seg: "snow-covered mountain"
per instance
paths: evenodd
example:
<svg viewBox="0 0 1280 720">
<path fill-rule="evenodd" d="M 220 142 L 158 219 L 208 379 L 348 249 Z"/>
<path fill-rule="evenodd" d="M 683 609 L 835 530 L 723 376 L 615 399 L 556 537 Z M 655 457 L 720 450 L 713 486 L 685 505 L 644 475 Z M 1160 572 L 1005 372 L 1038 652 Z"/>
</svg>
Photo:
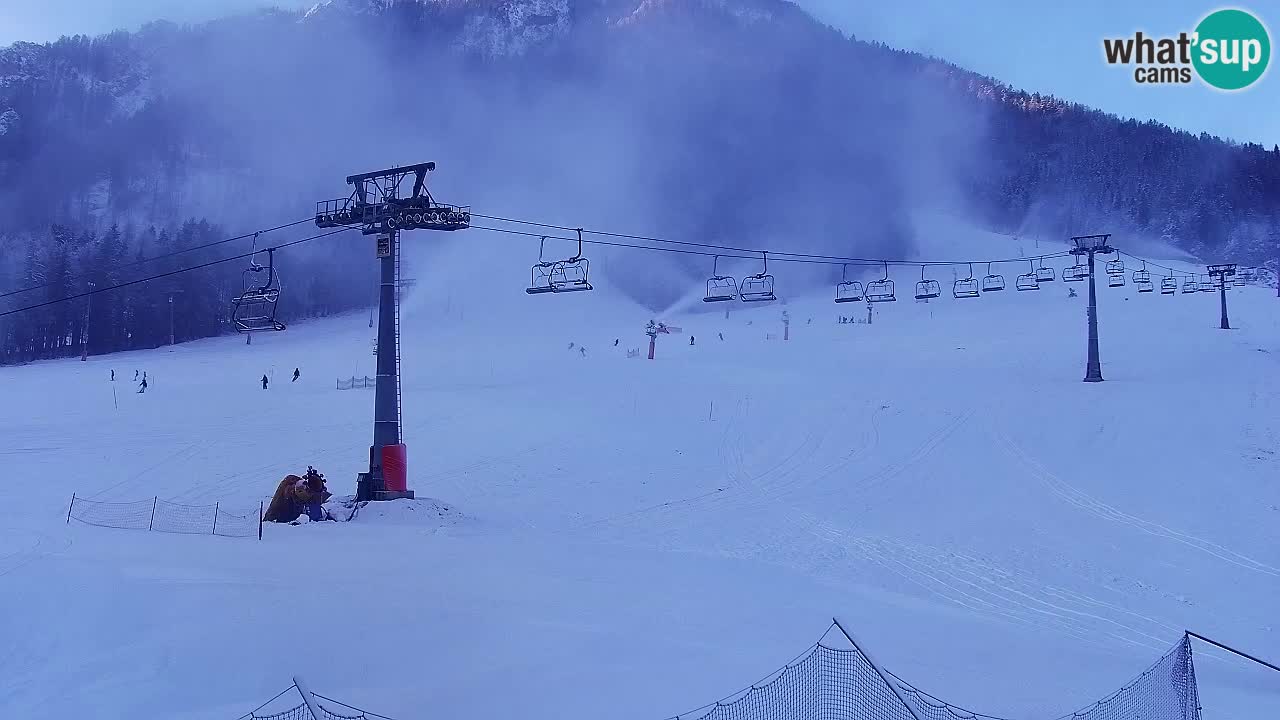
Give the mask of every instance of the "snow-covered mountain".
<svg viewBox="0 0 1280 720">
<path fill-rule="evenodd" d="M 452 196 L 507 206 L 554 202 L 539 190 L 558 186 L 560 203 L 583 193 L 636 221 L 659 214 L 667 231 L 729 238 L 751 233 L 785 244 L 794 233 L 815 234 L 842 253 L 911 247 L 906 211 L 924 205 L 959 210 L 990 226 L 1061 233 L 1098 226 L 1157 237 L 1200 254 L 1256 261 L 1270 254 L 1280 227 L 1280 150 L 1193 136 L 1150 123 L 1124 121 L 1052 98 L 1019 91 L 936 60 L 845 37 L 782 0 L 327 0 L 300 12 L 271 11 L 186 27 L 160 23 L 99 38 L 69 38 L 47 45 L 19 43 L 0 52 L 0 231 L 32 230 L 54 221 L 101 225 L 119 218 L 158 223 L 202 213 L 222 222 L 274 219 L 335 191 L 331 178 L 428 156 L 440 160 Z"/>
</svg>

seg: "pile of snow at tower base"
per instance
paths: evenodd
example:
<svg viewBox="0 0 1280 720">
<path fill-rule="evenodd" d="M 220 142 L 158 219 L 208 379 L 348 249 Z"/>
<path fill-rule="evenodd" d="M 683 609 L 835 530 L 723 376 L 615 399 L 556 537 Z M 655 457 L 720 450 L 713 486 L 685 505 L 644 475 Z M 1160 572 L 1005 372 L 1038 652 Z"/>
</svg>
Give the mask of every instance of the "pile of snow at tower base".
<svg viewBox="0 0 1280 720">
<path fill-rule="evenodd" d="M 595 276 L 596 292 L 527 297 L 528 267 L 508 242 L 470 235 L 487 282 L 428 280 L 425 268 L 449 269 L 468 258 L 459 245 L 418 259 L 418 288 L 405 299 L 403 353 L 408 485 L 420 499 L 365 508 L 351 522 L 266 526 L 263 540 L 96 528 L 65 520 L 70 495 L 97 501 L 164 500 L 255 509 L 283 476 L 315 465 L 337 495 L 352 493 L 371 441 L 373 390 L 334 390 L 334 379 L 373 374 L 367 313 L 293 324 L 286 333 L 212 339 L 152 351 L 0 368 L 0 508 L 0 715 L 17 718 L 166 717 L 207 720 L 238 718 L 302 675 L 316 691 L 391 717 L 659 720 L 738 691 L 804 651 L 838 614 L 890 671 L 955 704 L 1004 717 L 1054 718 L 1115 691 L 1193 630 L 1271 659 L 1280 656 L 1275 598 L 1280 597 L 1280 501 L 1275 483 L 1280 422 L 1280 321 L 1273 289 L 1246 286 L 1228 294 L 1234 331 L 1217 331 L 1218 296 L 1138 294 L 1132 288 L 1098 288 L 1104 384 L 1084 384 L 1085 304 L 1058 281 L 1031 293 L 1010 290 L 971 300 L 949 298 L 950 268 L 935 268 L 945 297 L 923 304 L 910 299 L 920 268 L 893 268 L 900 301 L 875 308 L 874 324 L 840 324 L 829 285 L 789 293 L 792 266 L 770 264 L 792 320 L 790 341 L 782 341 L 781 305 L 705 309 L 699 300 L 660 310 L 639 307 Z M 1200 644 L 1195 663 L 1206 718 L 1280 717 L 1280 681 Z M 957 258 L 1017 255 L 1016 239 L 951 227 L 945 246 L 920 252 Z M 684 335 L 662 338 L 657 360 L 627 359 L 651 317 L 682 327 Z M 112 394 L 109 370 L 126 379 L 132 367 L 149 371 L 149 392 Z M 298 366 L 302 379 L 259 387 L 260 375 L 288 376 Z"/>
</svg>

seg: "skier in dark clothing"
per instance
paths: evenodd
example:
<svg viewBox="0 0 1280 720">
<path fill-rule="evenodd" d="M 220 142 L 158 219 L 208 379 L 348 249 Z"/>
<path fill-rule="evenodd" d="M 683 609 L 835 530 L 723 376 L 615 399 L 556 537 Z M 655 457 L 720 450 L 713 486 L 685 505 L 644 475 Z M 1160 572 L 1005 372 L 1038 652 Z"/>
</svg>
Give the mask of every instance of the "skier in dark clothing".
<svg viewBox="0 0 1280 720">
<path fill-rule="evenodd" d="M 268 378 L 266 374 L 264 374 L 261 379 L 262 389 L 268 389 Z"/>
<path fill-rule="evenodd" d="M 295 368 L 295 370 L 293 374 L 291 382 L 296 382 L 296 381 L 300 376 L 300 370 L 299 368 Z"/>
<path fill-rule="evenodd" d="M 139 371 L 137 370 L 135 370 L 135 375 L 134 380 L 136 383 L 139 379 Z"/>
<path fill-rule="evenodd" d="M 146 378 L 144 377 L 141 382 L 139 388 L 138 393 L 145 393 L 146 389 L 147 389 L 148 385 Z"/>
<path fill-rule="evenodd" d="M 615 340 L 614 347 L 616 347 L 619 345 L 620 339 L 616 338 Z"/>
<path fill-rule="evenodd" d="M 110 372 L 111 381 L 114 382 L 115 380 L 115 374 L 113 368 Z"/>
<path fill-rule="evenodd" d="M 725 340 L 724 339 L 722 331 L 721 333 L 718 333 L 718 336 L 721 341 Z"/>
<path fill-rule="evenodd" d="M 695 343 L 695 336 L 691 335 L 689 345 L 694 347 Z"/>
</svg>

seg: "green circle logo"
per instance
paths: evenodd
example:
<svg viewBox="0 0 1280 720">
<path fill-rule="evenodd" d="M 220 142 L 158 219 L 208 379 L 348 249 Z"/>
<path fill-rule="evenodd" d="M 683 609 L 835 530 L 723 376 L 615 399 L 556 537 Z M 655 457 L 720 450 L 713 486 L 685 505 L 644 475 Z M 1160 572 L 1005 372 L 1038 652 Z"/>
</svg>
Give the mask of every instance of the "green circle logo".
<svg viewBox="0 0 1280 720">
<path fill-rule="evenodd" d="M 1196 44 L 1192 60 L 1199 76 L 1208 84 L 1221 90 L 1239 90 L 1253 84 L 1264 74 L 1270 59 L 1270 38 L 1264 25 L 1253 14 L 1237 9 L 1222 9 L 1214 12 L 1205 17 L 1196 28 Z"/>
</svg>

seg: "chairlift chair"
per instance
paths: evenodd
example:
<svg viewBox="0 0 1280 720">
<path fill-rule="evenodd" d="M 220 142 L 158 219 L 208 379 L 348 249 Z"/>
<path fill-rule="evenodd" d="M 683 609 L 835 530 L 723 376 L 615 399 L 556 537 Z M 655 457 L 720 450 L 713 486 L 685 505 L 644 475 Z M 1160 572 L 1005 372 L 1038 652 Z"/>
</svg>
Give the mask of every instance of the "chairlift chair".
<svg viewBox="0 0 1280 720">
<path fill-rule="evenodd" d="M 1153 291 L 1153 287 L 1149 271 L 1145 269 L 1145 261 L 1143 261 L 1142 269 L 1136 270 L 1132 273 L 1132 279 L 1138 289 L 1138 293 L 1148 293 Z"/>
<path fill-rule="evenodd" d="M 713 274 L 707 281 L 704 302 L 718 302 L 731 301 L 737 299 L 738 285 L 736 279 L 730 276 L 722 276 L 718 274 L 718 255 L 713 258 Z"/>
<path fill-rule="evenodd" d="M 1249 283 L 1245 275 L 1237 274 L 1233 281 L 1233 285 L 1237 287 L 1244 287 Z"/>
<path fill-rule="evenodd" d="M 1170 276 L 1162 279 L 1160 291 L 1162 295 L 1171 295 L 1176 293 L 1178 289 L 1178 284 L 1176 278 Z"/>
<path fill-rule="evenodd" d="M 554 262 L 544 260 L 543 254 L 546 237 L 540 239 L 539 262 L 531 267 L 531 285 L 525 290 L 529 294 L 541 294 L 555 291 L 551 282 L 552 269 L 556 266 Z"/>
<path fill-rule="evenodd" d="M 975 298 L 980 296 L 978 281 L 973 277 L 972 268 L 972 263 L 970 263 L 968 277 L 961 279 L 956 279 L 953 286 L 953 297 L 958 299 L 965 298 Z"/>
<path fill-rule="evenodd" d="M 836 286 L 836 290 L 835 303 L 844 303 L 862 301 L 864 297 L 864 288 L 860 281 L 847 281 L 847 265 L 842 265 L 842 282 Z"/>
<path fill-rule="evenodd" d="M 1043 259 L 1040 259 L 1040 266 L 1036 270 L 1036 279 L 1037 283 L 1047 282 L 1051 282 L 1056 280 L 1055 270 L 1051 267 L 1043 266 Z"/>
<path fill-rule="evenodd" d="M 990 292 L 1003 291 L 1005 288 L 1005 280 L 1002 274 L 994 274 L 991 269 L 991 263 L 988 263 L 988 273 L 982 280 L 982 284 L 981 289 L 983 293 Z"/>
<path fill-rule="evenodd" d="M 1215 280 L 1211 275 L 1206 274 L 1201 276 L 1198 284 L 1201 292 L 1215 292 L 1218 288 Z"/>
<path fill-rule="evenodd" d="M 774 277 L 767 272 L 767 252 L 762 252 L 763 262 L 763 269 L 760 273 L 744 277 L 739 288 L 739 299 L 744 302 L 761 302 L 777 300 L 774 291 Z"/>
<path fill-rule="evenodd" d="M 1183 283 L 1181 293 L 1186 294 L 1195 293 L 1199 291 L 1198 285 L 1193 276 L 1188 276 Z"/>
<path fill-rule="evenodd" d="M 557 262 L 552 267 L 549 281 L 553 292 L 558 293 L 563 292 L 588 291 L 593 289 L 588 280 L 589 262 L 586 258 L 582 257 L 582 229 L 577 229 L 578 237 L 578 251 L 573 257 Z"/>
<path fill-rule="evenodd" d="M 1108 287 L 1120 287 L 1126 284 L 1124 275 L 1122 273 L 1108 274 Z"/>
<path fill-rule="evenodd" d="M 940 297 L 940 284 L 935 280 L 925 278 L 925 266 L 921 265 L 921 280 L 916 284 L 915 299 L 920 300 L 926 300 Z"/>
<path fill-rule="evenodd" d="M 274 269 L 274 248 L 267 248 L 268 264 L 265 268 L 255 263 L 257 233 L 254 238 L 254 251 L 251 255 L 249 267 L 243 272 L 242 293 L 232 300 L 232 319 L 235 329 L 240 332 L 283 331 L 287 326 L 275 319 L 280 292 L 277 275 Z M 260 284 L 256 280 L 265 272 L 265 281 Z"/>
<path fill-rule="evenodd" d="M 1015 286 L 1018 291 L 1024 291 L 1039 290 L 1039 285 L 1037 279 L 1037 274 L 1033 261 L 1031 270 L 1027 273 L 1018 275 L 1016 281 Z"/>
<path fill-rule="evenodd" d="M 1063 268 L 1062 273 L 1062 282 L 1081 282 L 1088 278 L 1088 266 L 1086 265 L 1077 263 Z"/>
<path fill-rule="evenodd" d="M 1108 261 L 1106 265 L 1106 273 L 1109 275 L 1123 274 L 1125 269 L 1123 261 L 1118 258 L 1114 260 Z"/>
<path fill-rule="evenodd" d="M 896 301 L 894 282 L 889 278 L 888 273 L 887 262 L 884 264 L 885 274 L 884 278 L 867 283 L 865 290 L 865 300 L 870 303 L 891 302 Z"/>
</svg>

